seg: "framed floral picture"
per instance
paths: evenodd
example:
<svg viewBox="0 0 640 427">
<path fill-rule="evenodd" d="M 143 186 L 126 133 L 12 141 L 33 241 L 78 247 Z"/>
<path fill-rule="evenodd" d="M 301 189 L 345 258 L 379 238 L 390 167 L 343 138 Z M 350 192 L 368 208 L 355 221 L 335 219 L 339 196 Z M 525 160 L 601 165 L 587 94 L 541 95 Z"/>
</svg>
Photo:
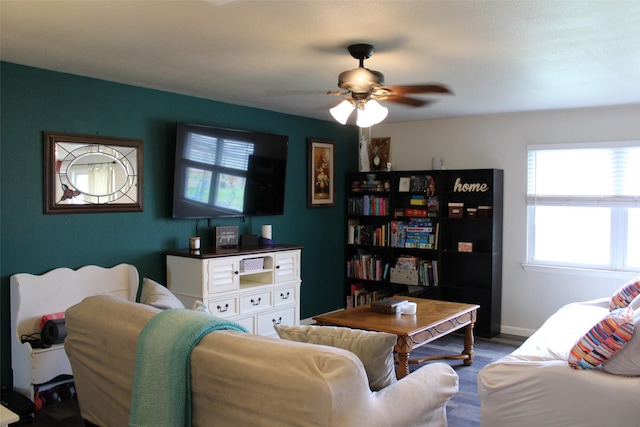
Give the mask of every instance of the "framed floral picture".
<svg viewBox="0 0 640 427">
<path fill-rule="evenodd" d="M 331 207 L 335 205 L 334 193 L 335 183 L 334 179 L 335 161 L 334 142 L 309 138 L 308 141 L 308 208 L 323 207 Z"/>
<path fill-rule="evenodd" d="M 387 165 L 391 160 L 390 137 L 382 137 L 380 138 L 372 138 L 369 144 L 369 151 L 370 171 L 383 171 L 388 170 Z"/>
</svg>

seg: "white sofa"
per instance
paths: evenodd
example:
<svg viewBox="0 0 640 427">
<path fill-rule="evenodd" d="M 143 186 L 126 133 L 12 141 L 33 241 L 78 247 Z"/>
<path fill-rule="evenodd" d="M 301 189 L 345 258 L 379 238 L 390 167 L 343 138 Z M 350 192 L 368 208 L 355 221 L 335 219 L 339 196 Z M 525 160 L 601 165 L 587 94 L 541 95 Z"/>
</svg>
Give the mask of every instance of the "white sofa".
<svg viewBox="0 0 640 427">
<path fill-rule="evenodd" d="M 402 379 L 377 392 L 371 391 L 363 364 L 355 354 L 342 349 L 232 331 L 215 331 L 206 335 L 191 352 L 191 382 L 192 426 L 228 426 L 446 426 L 446 404 L 458 388 L 458 376 L 448 364 L 435 363 L 421 368 Z M 81 413 L 85 420 L 103 427 L 128 425 L 138 337 L 146 323 L 160 311 L 156 308 L 110 296 L 94 296 L 66 310 L 67 337 L 64 346 L 71 362 Z"/>
<path fill-rule="evenodd" d="M 568 365 L 569 354 L 574 344 L 609 313 L 610 297 L 597 300 L 566 305 L 549 318 L 541 327 L 516 350 L 502 359 L 484 367 L 478 374 L 478 391 L 481 401 L 481 426 L 486 427 L 541 427 L 603 427 L 626 427 L 640 425 L 640 376 L 630 376 L 615 375 L 605 370 L 615 371 L 616 365 L 630 362 L 636 375 L 640 364 L 640 326 L 636 326 L 636 332 L 620 353 L 595 369 L 575 370 Z M 635 325 L 639 324 L 640 314 L 638 309 L 635 318 Z"/>
</svg>

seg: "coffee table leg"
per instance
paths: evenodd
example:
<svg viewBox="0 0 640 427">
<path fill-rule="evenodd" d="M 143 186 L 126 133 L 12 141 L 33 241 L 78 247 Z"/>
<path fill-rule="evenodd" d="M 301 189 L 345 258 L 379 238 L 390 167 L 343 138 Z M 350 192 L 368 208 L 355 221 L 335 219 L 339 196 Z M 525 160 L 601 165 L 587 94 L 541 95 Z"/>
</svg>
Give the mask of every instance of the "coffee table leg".
<svg viewBox="0 0 640 427">
<path fill-rule="evenodd" d="M 463 364 L 466 366 L 472 365 L 474 354 L 475 354 L 473 349 L 474 341 L 473 331 L 474 329 L 474 323 L 470 323 L 469 325 L 465 326 L 464 347 L 462 354 L 467 356 L 467 358 L 463 360 Z"/>
<path fill-rule="evenodd" d="M 401 379 L 409 374 L 409 353 L 403 352 L 398 352 L 398 365 L 397 369 L 396 374 L 397 379 Z"/>
</svg>

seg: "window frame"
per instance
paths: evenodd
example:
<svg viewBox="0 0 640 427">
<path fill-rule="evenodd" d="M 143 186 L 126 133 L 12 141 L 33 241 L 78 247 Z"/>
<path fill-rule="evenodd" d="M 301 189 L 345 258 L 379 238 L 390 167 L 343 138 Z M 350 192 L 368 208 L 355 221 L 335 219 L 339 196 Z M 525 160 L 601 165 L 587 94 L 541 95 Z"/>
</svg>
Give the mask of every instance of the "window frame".
<svg viewBox="0 0 640 427">
<path fill-rule="evenodd" d="M 628 242 L 630 238 L 628 228 L 629 208 L 640 208 L 640 193 L 633 196 L 620 196 L 616 195 L 604 196 L 582 196 L 568 195 L 558 196 L 537 194 L 532 188 L 532 183 L 537 171 L 531 169 L 536 165 L 532 159 L 532 152 L 547 150 L 561 150 L 604 149 L 619 150 L 630 147 L 640 150 L 640 141 L 599 142 L 562 144 L 535 144 L 527 145 L 527 182 L 526 205 L 527 218 L 526 249 L 526 260 L 523 266 L 526 270 L 547 271 L 551 269 L 555 271 L 564 270 L 572 272 L 582 271 L 589 272 L 598 271 L 608 275 L 620 273 L 626 275 L 630 272 L 640 272 L 639 266 L 626 266 Z M 536 206 L 598 207 L 605 207 L 610 209 L 610 242 L 609 261 L 607 265 L 577 264 L 572 262 L 539 260 L 534 259 L 535 253 L 535 232 Z"/>
</svg>

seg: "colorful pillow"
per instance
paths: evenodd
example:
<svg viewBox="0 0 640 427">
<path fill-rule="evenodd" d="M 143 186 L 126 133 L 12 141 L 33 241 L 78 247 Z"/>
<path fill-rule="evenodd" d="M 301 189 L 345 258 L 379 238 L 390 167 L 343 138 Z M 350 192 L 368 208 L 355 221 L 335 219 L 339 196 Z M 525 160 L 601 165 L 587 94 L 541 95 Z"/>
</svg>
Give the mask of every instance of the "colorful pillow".
<svg viewBox="0 0 640 427">
<path fill-rule="evenodd" d="M 633 311 L 630 307 L 613 310 L 581 338 L 576 343 L 570 351 L 568 362 L 573 369 L 592 369 L 602 364 L 621 350 L 625 344 L 631 340 L 634 332 L 634 326 Z"/>
<path fill-rule="evenodd" d="M 637 297 L 633 299 L 629 305 L 634 311 L 634 317 L 637 317 L 640 312 L 640 295 L 637 296 Z"/>
<path fill-rule="evenodd" d="M 380 390 L 396 382 L 396 378 L 393 351 L 397 339 L 395 335 L 383 332 L 376 332 L 329 326 L 294 326 L 276 325 L 274 327 L 280 338 L 293 341 L 331 346 L 347 350 L 357 355 L 362 362 L 368 377 L 370 389 L 374 391 Z"/>
<path fill-rule="evenodd" d="M 143 278 L 142 289 L 140 298 L 140 302 L 143 304 L 149 305 L 163 310 L 175 308 L 185 308 L 182 302 L 165 287 L 154 281 L 147 278 Z"/>
<path fill-rule="evenodd" d="M 634 333 L 631 339 L 621 350 L 602 365 L 603 372 L 604 371 L 611 374 L 625 376 L 640 376 L 640 333 Z M 640 310 L 635 312 L 634 313 L 634 327 L 640 331 Z M 638 297 L 633 301 L 640 300 L 640 297 Z"/>
<path fill-rule="evenodd" d="M 615 292 L 611 298 L 610 307 L 610 312 L 618 308 L 624 308 L 628 306 L 640 293 L 640 275 L 628 282 Z"/>
</svg>

